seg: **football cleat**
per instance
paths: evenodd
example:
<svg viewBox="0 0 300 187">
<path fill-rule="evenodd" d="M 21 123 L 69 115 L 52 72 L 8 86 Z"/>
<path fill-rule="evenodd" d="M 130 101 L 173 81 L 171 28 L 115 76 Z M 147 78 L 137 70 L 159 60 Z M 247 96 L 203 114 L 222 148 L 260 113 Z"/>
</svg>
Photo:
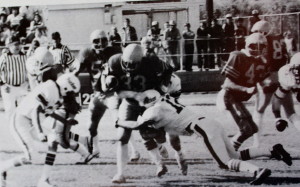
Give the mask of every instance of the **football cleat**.
<svg viewBox="0 0 300 187">
<path fill-rule="evenodd" d="M 263 183 L 265 179 L 271 175 L 271 170 L 270 170 L 266 168 L 259 168 L 256 172 L 255 170 L 254 176 L 254 180 L 253 180 L 249 183 L 252 185 L 259 185 Z"/>
<path fill-rule="evenodd" d="M 76 165 L 81 165 L 88 164 L 92 159 L 97 158 L 99 157 L 99 153 L 94 153 L 96 154 L 90 154 L 87 156 L 86 157 L 82 156 L 79 161 L 80 162 L 76 162 Z"/>
<path fill-rule="evenodd" d="M 168 170 L 166 166 L 162 164 L 160 164 L 157 169 L 156 174 L 159 178 L 160 177 L 165 174 L 166 174 Z"/>
<path fill-rule="evenodd" d="M 165 159 L 169 157 L 168 152 L 165 146 L 161 145 L 159 148 L 159 152 L 162 158 L 166 158 Z"/>
<path fill-rule="evenodd" d="M 183 175 L 187 175 L 188 166 L 185 159 L 184 159 L 182 154 L 178 155 L 180 154 L 175 154 L 175 156 L 178 166 L 180 169 Z"/>
<path fill-rule="evenodd" d="M 276 129 L 280 132 L 284 131 L 286 128 L 287 126 L 288 128 L 288 122 L 285 120 L 281 119 L 277 119 L 275 123 L 276 125 Z"/>
<path fill-rule="evenodd" d="M 140 158 L 140 153 L 136 151 L 135 151 L 131 154 L 130 161 L 134 162 L 139 160 Z"/>
<path fill-rule="evenodd" d="M 6 182 L 7 172 L 5 171 L 3 172 L 1 172 L 1 182 L 0 187 L 6 187 Z"/>
<path fill-rule="evenodd" d="M 281 144 L 277 144 L 275 145 L 274 145 L 272 150 L 271 151 L 271 158 L 274 158 L 278 160 L 281 160 L 289 166 L 293 165 L 292 164 L 292 159 L 289 153 L 285 150 Z"/>
<path fill-rule="evenodd" d="M 37 185 L 37 187 L 55 187 L 55 185 L 50 184 L 48 177 L 45 181 L 45 179 L 40 179 Z"/>
<path fill-rule="evenodd" d="M 125 183 L 126 181 L 125 177 L 122 175 L 117 174 L 117 175 L 114 176 L 112 180 L 112 183 Z"/>
</svg>

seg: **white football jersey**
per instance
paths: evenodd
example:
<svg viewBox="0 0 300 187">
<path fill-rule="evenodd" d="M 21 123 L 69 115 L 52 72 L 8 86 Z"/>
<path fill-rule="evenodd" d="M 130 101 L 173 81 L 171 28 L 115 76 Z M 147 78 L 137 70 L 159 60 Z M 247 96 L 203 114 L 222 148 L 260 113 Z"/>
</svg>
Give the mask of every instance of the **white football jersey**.
<svg viewBox="0 0 300 187">
<path fill-rule="evenodd" d="M 151 122 L 152 126 L 157 129 L 162 128 L 164 128 L 166 132 L 176 135 L 190 135 L 190 133 L 186 131 L 187 126 L 193 121 L 200 117 L 195 113 L 183 105 L 179 104 L 175 99 L 169 96 L 166 96 L 161 99 L 153 106 L 149 108 L 143 113 L 142 118 L 137 121 L 140 122 Z"/>
<path fill-rule="evenodd" d="M 33 91 L 31 92 L 25 97 L 17 108 L 17 113 L 29 117 L 27 118 L 31 118 L 31 114 L 34 108 L 35 108 L 39 105 L 44 109 L 42 110 L 48 111 L 50 112 L 55 110 L 58 105 L 62 102 L 62 98 L 60 96 L 59 89 L 55 82 L 51 80 L 49 80 L 43 83 L 42 83 L 35 87 Z"/>
<path fill-rule="evenodd" d="M 279 82 L 282 88 L 286 90 L 291 90 L 293 88 L 300 88 L 300 85 L 298 84 L 296 84 L 296 80 L 294 74 L 290 71 L 291 65 L 289 64 L 286 65 L 280 68 L 280 70 L 278 72 Z"/>
</svg>

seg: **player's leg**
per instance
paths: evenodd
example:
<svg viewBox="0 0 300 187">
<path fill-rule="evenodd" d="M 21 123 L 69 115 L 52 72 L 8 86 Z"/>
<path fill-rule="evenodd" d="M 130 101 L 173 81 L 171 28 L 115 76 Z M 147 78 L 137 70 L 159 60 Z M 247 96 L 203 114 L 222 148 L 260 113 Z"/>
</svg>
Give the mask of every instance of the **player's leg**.
<svg viewBox="0 0 300 187">
<path fill-rule="evenodd" d="M 242 102 L 238 101 L 235 100 L 232 94 L 229 90 L 224 90 L 223 92 L 219 92 L 221 96 L 218 97 L 222 97 L 226 110 L 228 110 L 231 114 L 237 125 L 240 131 L 232 138 L 232 142 L 235 149 L 238 150 L 242 143 L 258 131 L 256 124 L 254 122 L 250 113 L 246 108 Z"/>
<path fill-rule="evenodd" d="M 292 94 L 291 92 L 283 99 L 282 100 L 282 105 L 286 115 L 290 122 L 300 131 L 300 116 L 297 114 L 296 114 L 294 106 L 293 97 L 292 99 Z"/>
<path fill-rule="evenodd" d="M 232 170 L 237 171 L 242 171 L 252 173 L 254 174 L 254 179 L 251 183 L 260 184 L 267 177 L 271 174 L 271 171 L 265 168 L 260 168 L 257 166 L 248 162 L 236 159 L 230 157 L 229 153 L 227 151 L 227 147 L 224 140 L 225 135 L 223 130 L 221 126 L 215 121 L 200 117 L 198 121 L 194 121 L 190 128 L 199 136 L 203 137 L 206 146 L 214 159 L 218 164 L 220 168 Z"/>
<path fill-rule="evenodd" d="M 32 148 L 33 146 L 33 140 L 30 131 L 31 126 L 31 122 L 28 118 L 14 114 L 11 119 L 10 124 L 10 130 L 14 138 L 17 143 L 21 148 L 23 152 L 22 156 L 18 156 L 2 162 L 0 164 L 0 174 L 6 176 L 6 171 L 14 167 L 22 166 L 23 165 L 29 163 L 31 163 L 33 156 L 33 152 L 34 152 Z M 2 181 L 1 182 L 5 184 L 5 181 Z M 4 177 L 3 180 L 7 177 Z"/>
<path fill-rule="evenodd" d="M 7 119 L 9 123 L 9 121 L 12 116 L 12 115 L 16 108 L 17 94 L 17 92 L 13 86 L 10 86 L 6 84 L 1 86 L 1 93 L 3 100 L 3 105 L 5 112 L 6 119 Z"/>
<path fill-rule="evenodd" d="M 115 183 L 123 183 L 127 181 L 123 175 L 123 173 L 124 169 L 128 160 L 128 144 L 131 134 L 132 130 L 126 129 L 120 127 L 117 129 L 118 133 L 117 152 L 117 174 L 113 177 L 112 182 Z M 139 106 L 130 104 L 127 100 L 123 100 L 119 108 L 118 117 L 121 120 L 136 120 L 141 110 Z"/>
<path fill-rule="evenodd" d="M 88 147 L 90 152 L 92 152 L 92 154 L 99 155 L 100 152 L 99 147 L 98 128 L 99 123 L 105 112 L 107 108 L 102 100 L 96 97 L 92 99 L 89 105 L 90 116 L 91 122 L 89 128 L 91 138 L 90 141 L 90 145 L 92 145 Z"/>
<path fill-rule="evenodd" d="M 152 160 L 155 164 L 157 168 L 156 173 L 157 176 L 160 177 L 165 174 L 166 174 L 167 170 L 168 172 L 167 168 L 163 162 L 161 158 L 160 148 L 162 145 L 162 144 L 166 142 L 165 131 L 161 129 L 156 129 L 148 127 L 144 127 L 139 130 L 145 146 L 152 159 Z"/>
<path fill-rule="evenodd" d="M 169 141 L 172 147 L 175 151 L 175 158 L 181 171 L 183 175 L 187 175 L 187 171 L 188 167 L 185 157 L 181 149 L 181 142 L 179 136 L 175 135 L 170 135 L 172 134 L 167 133 Z"/>
</svg>

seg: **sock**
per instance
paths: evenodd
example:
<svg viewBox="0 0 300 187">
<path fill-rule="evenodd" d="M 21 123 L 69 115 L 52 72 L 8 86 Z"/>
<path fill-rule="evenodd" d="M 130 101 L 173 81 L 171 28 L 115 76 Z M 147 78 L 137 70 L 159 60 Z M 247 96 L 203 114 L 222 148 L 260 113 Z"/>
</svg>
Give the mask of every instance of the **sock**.
<svg viewBox="0 0 300 187">
<path fill-rule="evenodd" d="M 56 154 L 55 152 L 47 152 L 44 166 L 41 178 L 41 180 L 45 180 L 49 178 L 50 173 L 55 160 Z"/>
<path fill-rule="evenodd" d="M 232 159 L 228 161 L 227 165 L 230 170 L 239 171 L 247 172 L 252 173 L 253 173 L 259 169 L 259 167 L 248 162 L 235 159 Z"/>
<path fill-rule="evenodd" d="M 155 148 L 151 150 L 148 150 L 153 162 L 156 164 L 154 165 L 161 165 L 162 162 L 161 157 L 159 152 L 158 147 Z"/>
<path fill-rule="evenodd" d="M 84 136 L 81 136 L 75 133 L 71 132 L 69 132 L 69 137 L 70 139 L 80 143 L 84 145 L 85 145 L 86 141 L 88 137 Z"/>
<path fill-rule="evenodd" d="M 128 144 L 126 144 L 122 145 L 122 142 L 119 141 L 117 145 L 117 169 L 118 175 L 123 175 L 123 172 L 125 167 L 128 160 Z"/>
<path fill-rule="evenodd" d="M 289 117 L 289 119 L 294 125 L 297 129 L 299 132 L 300 130 L 300 116 L 295 113 L 293 114 Z"/>
<path fill-rule="evenodd" d="M 78 153 L 83 157 L 87 157 L 89 154 L 88 150 L 83 146 L 77 143 L 77 144 L 74 150 L 72 150 Z"/>
<path fill-rule="evenodd" d="M 251 148 L 247 149 L 240 151 L 240 159 L 243 160 L 249 160 L 255 158 L 266 156 L 266 157 L 271 156 L 271 154 L 270 150 L 269 150 L 265 148 Z"/>
</svg>

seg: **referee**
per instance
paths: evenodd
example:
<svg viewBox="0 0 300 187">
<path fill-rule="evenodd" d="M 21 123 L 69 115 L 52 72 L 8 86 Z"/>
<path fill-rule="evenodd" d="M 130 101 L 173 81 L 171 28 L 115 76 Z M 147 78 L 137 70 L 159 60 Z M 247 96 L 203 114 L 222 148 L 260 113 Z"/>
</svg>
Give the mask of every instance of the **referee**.
<svg viewBox="0 0 300 187">
<path fill-rule="evenodd" d="M 49 47 L 49 50 L 52 55 L 53 55 L 54 59 L 54 64 L 60 64 L 63 66 L 64 70 L 68 70 L 71 71 L 76 70 L 76 68 L 73 64 L 74 60 L 75 60 L 68 47 L 67 46 L 62 44 L 61 41 L 61 37 L 59 32 L 53 32 L 52 35 L 52 46 Z M 79 70 L 79 67 L 78 68 Z"/>
<path fill-rule="evenodd" d="M 8 51 L 4 53 L 0 56 L 0 82 L 4 108 L 7 119 L 9 120 L 17 105 L 17 103 L 22 96 L 26 95 L 27 91 L 27 77 L 25 64 L 27 59 L 25 54 L 21 52 L 20 41 L 18 37 L 14 36 L 10 36 L 7 41 L 7 45 Z"/>
</svg>

